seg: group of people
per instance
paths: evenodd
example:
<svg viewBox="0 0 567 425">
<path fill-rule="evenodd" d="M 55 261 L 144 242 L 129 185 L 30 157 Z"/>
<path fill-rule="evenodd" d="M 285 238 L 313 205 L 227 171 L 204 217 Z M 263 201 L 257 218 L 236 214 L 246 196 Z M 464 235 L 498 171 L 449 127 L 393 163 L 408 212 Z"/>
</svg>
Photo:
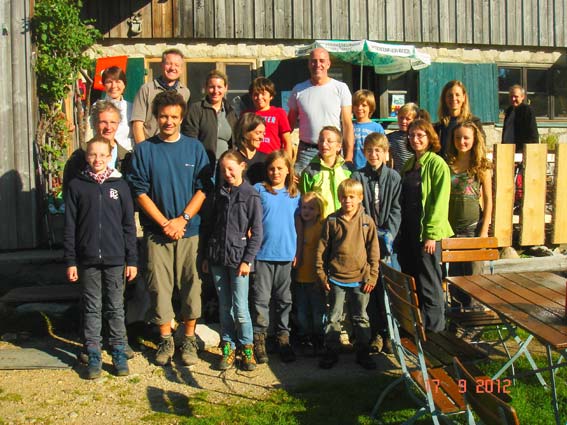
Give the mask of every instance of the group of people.
<svg viewBox="0 0 567 425">
<path fill-rule="evenodd" d="M 154 362 L 160 366 L 170 362 L 176 350 L 171 326 L 176 317 L 183 324 L 184 338 L 180 347 L 182 363 L 189 366 L 199 361 L 195 325 L 201 314 L 201 276 L 210 274 L 218 297 L 222 354 L 216 367 L 223 371 L 235 364 L 248 371 L 269 360 L 265 342 L 274 335 L 281 360 L 290 363 L 296 356 L 289 339 L 292 328 L 300 344 L 312 347 L 322 368 L 331 368 L 337 362 L 345 301 L 348 307 L 357 362 L 369 370 L 377 367 L 369 351 L 391 350 L 384 311 L 384 294 L 378 278 L 380 258 L 416 278 L 426 329 L 437 332 L 445 328 L 439 241 L 454 234 L 462 236 L 488 235 L 492 206 L 490 163 L 486 159 L 484 135 L 479 120 L 471 114 L 466 89 L 460 81 L 449 81 L 441 93 L 438 124 L 431 125 L 428 112 L 409 102 L 398 111 L 398 130 L 385 136 L 383 128 L 370 119 L 377 105 L 372 91 L 361 90 L 351 95 L 347 85 L 328 76 L 331 64 L 328 52 L 320 48 L 311 51 L 308 65 L 311 78 L 295 86 L 289 100 L 289 113 L 270 104 L 276 94 L 273 82 L 261 76 L 253 81 L 249 91 L 254 107 L 238 117 L 226 98 L 228 79 L 219 69 L 207 74 L 204 99 L 189 104 L 190 91 L 179 82 L 184 63 L 182 52 L 172 48 L 162 54 L 162 74 L 141 88 L 132 106 L 122 98 L 127 78 L 119 68 L 106 69 L 103 77 L 107 98 L 93 105 L 93 138 L 69 159 L 63 180 L 66 208 L 64 245 L 68 280 L 83 282 L 84 349 L 89 380 L 101 376 L 101 317 L 108 319 L 112 359 L 117 375 L 127 375 L 131 350 L 127 344 L 123 300 L 124 280 L 134 280 L 141 265 L 152 304 L 147 320 L 159 327 L 160 339 Z M 138 209 L 144 233 L 144 256 L 137 255 L 134 203 Z M 300 142 L 295 156 L 291 140 L 291 132 L 298 123 Z M 173 309 L 173 293 L 178 293 L 179 310 Z M 119 131 L 128 123 L 132 132 Z"/>
</svg>

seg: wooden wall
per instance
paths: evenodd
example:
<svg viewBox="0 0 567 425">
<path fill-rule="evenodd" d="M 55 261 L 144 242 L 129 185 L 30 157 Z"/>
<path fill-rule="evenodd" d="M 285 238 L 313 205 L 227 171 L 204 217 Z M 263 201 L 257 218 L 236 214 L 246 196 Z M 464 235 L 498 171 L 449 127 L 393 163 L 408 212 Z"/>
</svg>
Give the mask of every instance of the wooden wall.
<svg viewBox="0 0 567 425">
<path fill-rule="evenodd" d="M 0 127 L 1 131 L 0 144 L 0 250 L 31 248 L 37 244 L 37 211 L 34 168 L 33 161 L 33 136 L 34 122 L 32 110 L 34 104 L 31 93 L 34 82 L 31 70 L 31 47 L 29 33 L 25 25 L 29 12 L 29 3 L 25 1 L 0 0 L 0 13 L 2 28 L 0 35 L 0 97 L 3 103 L 0 109 Z"/>
<path fill-rule="evenodd" d="M 84 16 L 96 20 L 96 26 L 109 38 L 128 38 L 127 20 L 134 12 L 140 12 L 143 19 L 142 33 L 137 38 L 216 39 L 296 39 L 367 39 L 383 41 L 415 43 L 442 43 L 470 45 L 496 45 L 567 47 L 567 0 L 120 0 L 84 0 Z"/>
</svg>

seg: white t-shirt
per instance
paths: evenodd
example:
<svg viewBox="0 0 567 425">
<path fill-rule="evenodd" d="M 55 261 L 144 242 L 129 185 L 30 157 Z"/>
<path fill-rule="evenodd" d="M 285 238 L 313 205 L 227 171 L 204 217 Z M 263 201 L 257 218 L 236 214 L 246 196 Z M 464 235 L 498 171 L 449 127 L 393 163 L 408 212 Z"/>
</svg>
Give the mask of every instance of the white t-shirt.
<svg viewBox="0 0 567 425">
<path fill-rule="evenodd" d="M 304 142 L 313 144 L 317 143 L 320 130 L 325 126 L 332 125 L 341 129 L 341 108 L 347 106 L 352 106 L 352 97 L 348 86 L 344 83 L 334 79 L 330 79 L 329 83 L 319 86 L 313 85 L 309 79 L 294 86 L 293 90 L 288 102 L 289 109 L 294 109 L 298 111 L 299 126 L 299 139 Z"/>
</svg>

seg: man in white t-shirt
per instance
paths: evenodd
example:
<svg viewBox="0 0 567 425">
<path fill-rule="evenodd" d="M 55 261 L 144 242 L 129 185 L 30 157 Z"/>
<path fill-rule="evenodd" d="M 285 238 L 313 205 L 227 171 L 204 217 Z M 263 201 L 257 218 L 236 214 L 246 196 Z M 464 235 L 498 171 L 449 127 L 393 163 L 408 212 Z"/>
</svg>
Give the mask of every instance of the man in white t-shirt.
<svg viewBox="0 0 567 425">
<path fill-rule="evenodd" d="M 324 48 L 316 48 L 310 54 L 308 65 L 311 77 L 307 80 L 294 86 L 288 104 L 289 109 L 288 118 L 291 128 L 295 128 L 299 119 L 299 137 L 300 141 L 294 170 L 299 174 L 317 153 L 317 142 L 320 129 L 327 125 L 332 125 L 342 129 L 343 139 L 343 156 L 347 162 L 352 162 L 353 158 L 354 134 L 352 120 L 352 97 L 348 86 L 344 83 L 329 77 L 328 72 L 331 65 L 329 54 Z"/>
</svg>

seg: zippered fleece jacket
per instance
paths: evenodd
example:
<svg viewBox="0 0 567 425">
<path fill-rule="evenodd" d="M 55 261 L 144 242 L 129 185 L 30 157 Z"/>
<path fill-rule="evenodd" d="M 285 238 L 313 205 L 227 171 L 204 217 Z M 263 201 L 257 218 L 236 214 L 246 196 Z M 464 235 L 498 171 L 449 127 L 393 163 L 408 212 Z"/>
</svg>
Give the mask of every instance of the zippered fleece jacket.
<svg viewBox="0 0 567 425">
<path fill-rule="evenodd" d="M 329 278 L 345 283 L 359 282 L 374 285 L 377 281 L 380 256 L 378 238 L 376 227 L 372 218 L 365 213 L 361 205 L 356 214 L 348 221 L 344 219 L 342 209 L 332 214 L 325 220 L 320 240 L 318 245 L 316 259 L 316 270 L 319 281 L 324 284 L 328 282 Z"/>
<path fill-rule="evenodd" d="M 136 266 L 137 260 L 136 230 L 133 203 L 129 186 L 121 177 L 121 173 L 115 170 L 102 184 L 95 183 L 89 176 L 82 173 L 70 182 L 66 200 L 64 238 L 64 258 L 68 267 L 77 265 L 90 266 L 98 265 L 111 266 L 117 266 L 121 265 Z"/>
<path fill-rule="evenodd" d="M 338 187 L 342 181 L 348 179 L 351 175 L 351 171 L 346 167 L 344 159 L 340 156 L 337 156 L 334 167 L 328 167 L 322 160 L 319 155 L 316 155 L 304 170 L 301 175 L 299 188 L 302 194 L 313 191 L 321 195 L 323 202 L 323 207 L 322 218 L 326 217 L 340 208 L 340 203 L 338 199 Z"/>
<path fill-rule="evenodd" d="M 422 214 L 420 218 L 421 228 L 420 241 L 431 240 L 439 241 L 439 240 L 453 236 L 454 233 L 449 223 L 448 216 L 451 185 L 450 176 L 450 170 L 444 159 L 440 156 L 432 151 L 428 151 L 419 159 L 421 180 L 421 192 Z M 402 170 L 402 177 L 415 166 L 415 156 L 407 161 Z"/>
</svg>

